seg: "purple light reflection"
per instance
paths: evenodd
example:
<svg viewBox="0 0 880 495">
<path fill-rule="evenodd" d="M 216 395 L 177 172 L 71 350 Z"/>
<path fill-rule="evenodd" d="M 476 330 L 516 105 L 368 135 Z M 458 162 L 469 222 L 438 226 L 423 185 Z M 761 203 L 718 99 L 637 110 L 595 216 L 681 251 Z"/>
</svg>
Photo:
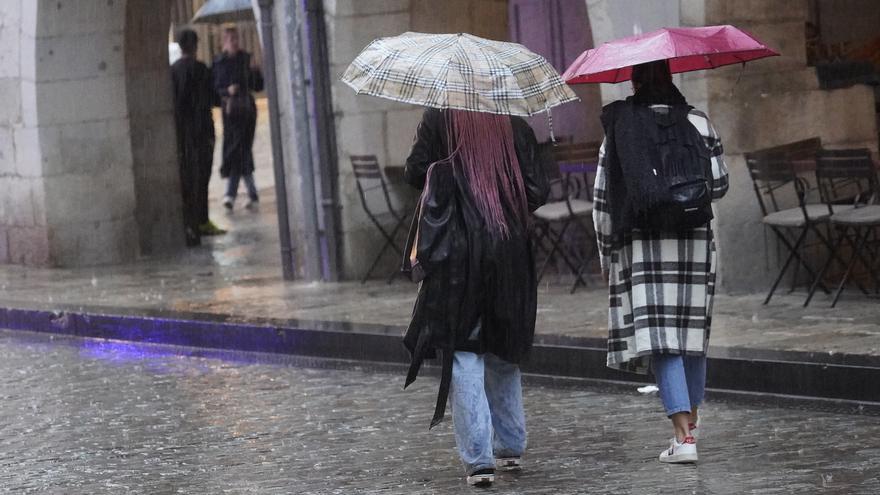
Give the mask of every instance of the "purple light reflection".
<svg viewBox="0 0 880 495">
<path fill-rule="evenodd" d="M 176 374 L 172 361 L 196 356 L 189 349 L 178 347 L 146 345 L 139 343 L 111 340 L 83 339 L 79 346 L 81 358 L 98 360 L 118 366 L 127 365 L 138 362 L 146 366 L 149 371 L 158 374 Z M 203 362 L 196 368 L 200 371 L 207 371 L 211 368 L 207 363 Z M 194 362 L 190 362 L 186 365 L 191 369 Z"/>
</svg>

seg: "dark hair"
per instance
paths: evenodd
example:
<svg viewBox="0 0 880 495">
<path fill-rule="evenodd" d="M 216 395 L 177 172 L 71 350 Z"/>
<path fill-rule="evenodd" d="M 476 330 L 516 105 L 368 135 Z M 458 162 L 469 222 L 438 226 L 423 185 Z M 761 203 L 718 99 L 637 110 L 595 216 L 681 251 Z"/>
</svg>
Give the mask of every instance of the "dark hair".
<svg viewBox="0 0 880 495">
<path fill-rule="evenodd" d="M 631 79 L 635 89 L 632 102 L 643 105 L 652 105 L 656 104 L 673 105 L 686 104 L 686 100 L 674 84 L 668 62 L 664 59 L 633 66 Z"/>
<path fill-rule="evenodd" d="M 672 84 L 672 77 L 667 60 L 663 59 L 633 66 L 631 79 L 633 83 L 643 86 L 661 88 L 668 86 Z"/>
<path fill-rule="evenodd" d="M 187 53 L 191 53 L 195 51 L 199 40 L 196 32 L 190 29 L 183 29 L 178 33 L 177 42 L 182 52 Z"/>
</svg>

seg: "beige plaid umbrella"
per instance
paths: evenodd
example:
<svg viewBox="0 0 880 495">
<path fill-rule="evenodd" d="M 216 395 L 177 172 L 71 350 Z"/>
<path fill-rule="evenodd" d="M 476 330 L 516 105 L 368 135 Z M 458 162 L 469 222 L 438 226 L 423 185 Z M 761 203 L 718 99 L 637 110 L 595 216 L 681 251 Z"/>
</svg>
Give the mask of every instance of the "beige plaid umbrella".
<svg viewBox="0 0 880 495">
<path fill-rule="evenodd" d="M 376 39 L 365 48 L 348 67 L 341 79 L 359 93 L 425 106 L 512 115 L 530 116 L 567 102 L 574 101 L 577 97 L 545 59 L 519 44 L 489 40 L 468 34 L 429 34 L 410 32 L 398 36 Z"/>
</svg>

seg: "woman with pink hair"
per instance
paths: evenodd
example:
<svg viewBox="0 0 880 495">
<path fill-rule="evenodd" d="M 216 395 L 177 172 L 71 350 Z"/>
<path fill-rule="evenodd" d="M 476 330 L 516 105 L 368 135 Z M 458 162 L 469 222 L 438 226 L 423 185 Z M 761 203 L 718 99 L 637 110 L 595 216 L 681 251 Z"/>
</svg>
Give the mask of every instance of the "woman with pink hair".
<svg viewBox="0 0 880 495">
<path fill-rule="evenodd" d="M 451 397 L 456 444 L 470 484 L 484 486 L 493 483 L 495 469 L 521 469 L 520 458 L 527 444 L 519 365 L 532 347 L 537 303 L 537 285 L 530 238 L 529 213 L 543 204 L 549 192 L 548 182 L 537 156 L 537 145 L 533 131 L 522 118 L 469 111 L 428 109 L 423 115 L 405 171 L 406 182 L 423 191 L 407 245 L 404 267 L 421 284 L 410 325 L 403 340 L 413 358 L 405 385 L 413 382 L 424 359 L 438 357 L 442 364 L 442 377 L 432 427 L 443 419 L 447 397 Z"/>
</svg>

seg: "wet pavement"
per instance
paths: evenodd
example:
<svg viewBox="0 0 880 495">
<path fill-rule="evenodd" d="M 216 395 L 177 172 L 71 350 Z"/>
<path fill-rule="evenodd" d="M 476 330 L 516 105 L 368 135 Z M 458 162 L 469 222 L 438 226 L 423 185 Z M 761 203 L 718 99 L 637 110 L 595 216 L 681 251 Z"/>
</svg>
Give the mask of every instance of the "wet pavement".
<svg viewBox="0 0 880 495">
<path fill-rule="evenodd" d="M 56 305 L 159 310 L 229 315 L 236 320 L 259 318 L 316 320 L 401 326 L 407 325 L 417 287 L 401 279 L 388 286 L 384 282 L 323 284 L 282 281 L 280 273 L 274 198 L 271 189 L 264 189 L 260 213 L 237 210 L 231 215 L 215 211 L 215 221 L 231 231 L 227 235 L 206 240 L 206 244 L 172 259 L 150 259 L 122 266 L 71 269 L 39 269 L 0 265 L 0 307 L 32 308 Z M 836 309 L 829 309 L 821 296 L 808 308 L 802 308 L 803 294 L 777 295 L 768 307 L 761 304 L 764 294 L 716 296 L 711 345 L 716 348 L 739 348 L 880 356 L 880 303 L 849 291 Z M 598 285 L 568 295 L 568 283 L 554 283 L 553 276 L 539 288 L 537 336 L 602 338 L 606 336 L 607 291 Z"/>
<path fill-rule="evenodd" d="M 436 384 L 433 378 L 421 378 L 410 391 L 401 390 L 402 374 L 363 369 L 302 368 L 294 358 L 283 362 L 248 362 L 253 356 L 231 361 L 175 354 L 186 350 L 0 331 L 0 389 L 2 406 L 0 452 L 0 485 L 4 492 L 78 494 L 158 493 L 437 494 L 467 493 L 455 455 L 449 423 L 427 432 Z M 530 435 L 525 471 L 518 475 L 503 475 L 490 493 L 566 494 L 571 493 L 692 493 L 699 494 L 810 493 L 880 494 L 880 427 L 877 418 L 711 401 L 704 407 L 700 465 L 694 466 L 663 466 L 655 460 L 669 432 L 657 397 L 592 389 L 568 389 L 529 385 L 524 388 Z"/>
</svg>

